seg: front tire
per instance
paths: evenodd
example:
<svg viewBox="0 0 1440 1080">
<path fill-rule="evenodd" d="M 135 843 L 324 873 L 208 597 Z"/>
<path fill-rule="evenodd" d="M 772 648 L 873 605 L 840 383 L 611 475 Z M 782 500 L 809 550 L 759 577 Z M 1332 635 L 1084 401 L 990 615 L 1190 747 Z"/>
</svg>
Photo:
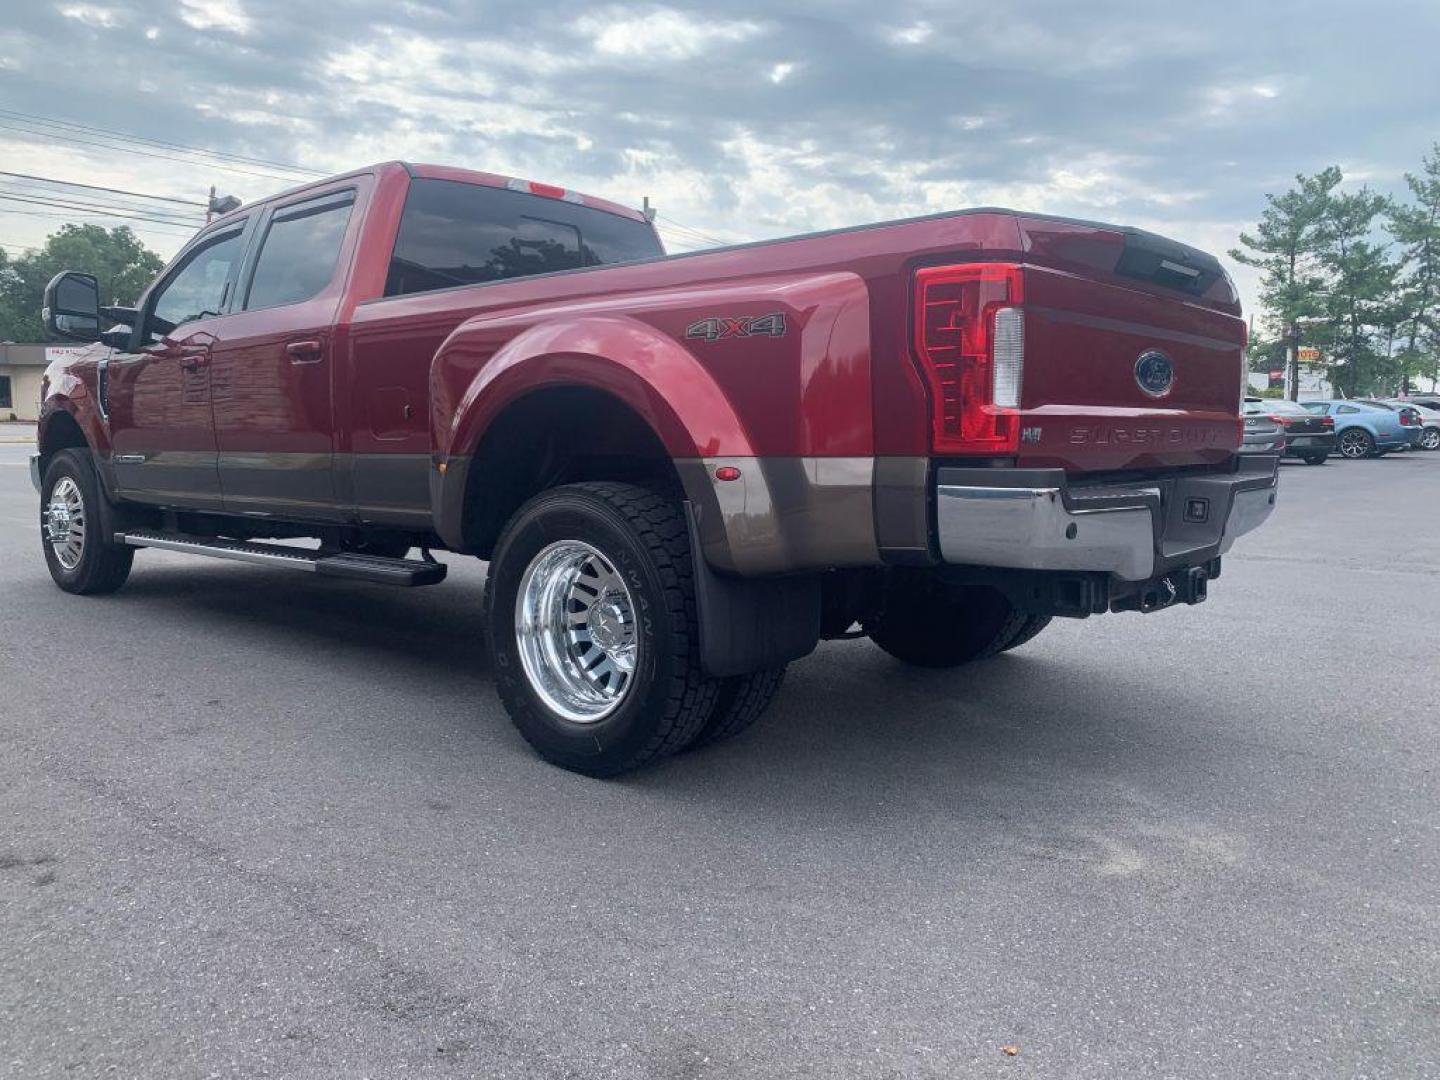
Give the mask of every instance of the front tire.
<svg viewBox="0 0 1440 1080">
<path fill-rule="evenodd" d="M 508 522 L 493 553 L 485 599 L 485 619 L 500 697 L 520 733 L 543 758 L 564 768 L 596 777 L 614 776 L 681 749 L 694 740 L 714 710 L 720 684 L 702 672 L 692 565 L 686 522 L 676 501 L 642 487 L 595 481 L 547 490 L 526 503 Z"/>
<path fill-rule="evenodd" d="M 866 628 L 872 640 L 890 655 L 906 663 L 929 668 L 948 668 L 992 656 L 1019 643 L 1031 617 L 1015 608 L 999 591 L 984 585 L 950 585 L 926 574 L 896 574 L 888 584 L 881 614 Z"/>
<path fill-rule="evenodd" d="M 40 511 L 43 553 L 52 579 L 61 590 L 78 595 L 97 595 L 115 592 L 126 582 L 133 564 L 134 548 L 116 544 L 104 532 L 103 496 L 89 451 L 68 448 L 57 452 L 47 467 L 42 484 Z"/>
</svg>

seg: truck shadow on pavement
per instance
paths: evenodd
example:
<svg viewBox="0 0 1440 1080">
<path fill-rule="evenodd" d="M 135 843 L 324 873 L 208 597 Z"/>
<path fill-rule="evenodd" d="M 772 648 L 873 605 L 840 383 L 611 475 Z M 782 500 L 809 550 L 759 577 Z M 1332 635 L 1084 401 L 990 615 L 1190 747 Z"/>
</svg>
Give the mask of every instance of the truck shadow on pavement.
<svg viewBox="0 0 1440 1080">
<path fill-rule="evenodd" d="M 1105 678 L 1066 649 L 1050 649 L 1043 638 L 1019 651 L 960 669 L 940 672 L 906 668 L 866 641 L 823 643 L 813 656 L 794 665 L 773 706 L 753 730 L 725 743 L 678 755 L 601 786 L 607 799 L 669 802 L 683 817 L 698 806 L 756 820 L 785 814 L 824 828 L 933 812 L 1026 817 L 1064 797 L 1108 803 L 1150 789 L 1159 801 L 1180 760 L 1192 776 L 1223 768 L 1213 705 L 1178 683 L 1146 690 L 1146 707 L 1136 708 L 1137 687 Z M 364 680 L 381 671 L 389 684 L 424 686 L 435 726 L 462 721 L 467 741 L 452 744 L 478 772 L 508 772 L 513 782 L 569 786 L 598 783 L 554 769 L 537 759 L 512 728 L 493 694 L 481 626 L 482 574 L 469 566 L 444 586 L 421 590 L 366 588 L 247 568 L 202 566 L 137 572 L 122 599 L 153 609 L 135 618 L 185 620 L 188 631 L 220 637 L 246 649 L 256 636 L 334 667 L 329 678 Z M 464 806 L 468 793 L 457 787 L 444 797 Z M 1085 693 L 1076 696 L 1077 677 L 1085 679 Z"/>
</svg>

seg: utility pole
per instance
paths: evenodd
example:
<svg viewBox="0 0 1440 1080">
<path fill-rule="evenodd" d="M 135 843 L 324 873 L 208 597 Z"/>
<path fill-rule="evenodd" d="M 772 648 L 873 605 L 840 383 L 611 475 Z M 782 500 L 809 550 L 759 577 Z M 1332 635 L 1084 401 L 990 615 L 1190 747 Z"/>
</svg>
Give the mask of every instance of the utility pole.
<svg viewBox="0 0 1440 1080">
<path fill-rule="evenodd" d="M 211 223 L 215 209 L 217 192 L 215 185 L 211 184 L 209 191 L 209 196 L 207 202 L 206 223 L 207 227 Z"/>
<path fill-rule="evenodd" d="M 1291 401 L 1298 401 L 1299 365 L 1300 324 L 1298 318 L 1290 324 L 1288 331 L 1287 356 L 1285 378 L 1285 398 Z"/>
</svg>

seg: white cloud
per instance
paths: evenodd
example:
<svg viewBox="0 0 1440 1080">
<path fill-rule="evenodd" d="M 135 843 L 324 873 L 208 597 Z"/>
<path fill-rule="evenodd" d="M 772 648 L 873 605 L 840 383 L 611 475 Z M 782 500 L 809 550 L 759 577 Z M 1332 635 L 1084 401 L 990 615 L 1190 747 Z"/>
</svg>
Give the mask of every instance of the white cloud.
<svg viewBox="0 0 1440 1080">
<path fill-rule="evenodd" d="M 630 61 L 681 61 L 695 58 L 719 45 L 743 41 L 759 33 L 761 27 L 753 22 L 697 18 L 671 9 L 659 8 L 642 15 L 634 15 L 624 8 L 612 8 L 582 16 L 574 25 L 576 30 L 591 39 L 596 52 L 603 56 Z"/>
<path fill-rule="evenodd" d="M 250 34 L 254 23 L 246 12 L 240 0 L 180 0 L 179 17 L 185 24 L 196 30 L 218 30 L 241 35 Z"/>
<path fill-rule="evenodd" d="M 783 82 L 792 74 L 796 67 L 795 63 L 789 62 L 782 62 L 774 64 L 770 71 L 768 77 L 772 83 L 779 84 Z"/>
<path fill-rule="evenodd" d="M 894 31 L 890 34 L 891 40 L 899 44 L 916 45 L 924 43 L 933 35 L 934 29 L 929 23 L 922 21 Z"/>
<path fill-rule="evenodd" d="M 111 8 L 83 3 L 62 5 L 57 9 L 62 17 L 101 29 L 112 29 L 120 25 L 123 21 L 119 13 Z"/>
</svg>

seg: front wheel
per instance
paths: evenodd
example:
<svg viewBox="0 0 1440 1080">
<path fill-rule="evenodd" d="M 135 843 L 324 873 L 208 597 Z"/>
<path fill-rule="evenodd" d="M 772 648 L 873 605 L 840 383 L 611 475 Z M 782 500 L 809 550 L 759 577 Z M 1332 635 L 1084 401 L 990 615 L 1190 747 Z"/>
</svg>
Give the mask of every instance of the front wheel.
<svg viewBox="0 0 1440 1080">
<path fill-rule="evenodd" d="M 116 591 L 125 583 L 132 568 L 134 548 L 116 544 L 104 534 L 102 512 L 103 496 L 89 451 L 76 449 L 58 451 L 44 473 L 40 512 L 43 550 L 48 569 L 55 584 L 66 592 L 82 595 L 97 595 Z"/>
<path fill-rule="evenodd" d="M 1372 436 L 1362 428 L 1352 427 L 1346 429 L 1340 434 L 1337 444 L 1337 448 L 1342 456 L 1351 460 L 1356 460 L 1368 457 L 1375 453 L 1376 449 L 1375 442 Z"/>
<path fill-rule="evenodd" d="M 614 776 L 681 749 L 694 740 L 714 711 L 720 684 L 703 673 L 699 657 L 698 624 L 688 530 L 677 501 L 647 489 L 620 483 L 598 482 L 567 485 L 544 492 L 526 503 L 506 525 L 492 558 L 485 600 L 485 619 L 500 697 L 520 733 L 542 757 L 562 767 L 592 776 Z"/>
<path fill-rule="evenodd" d="M 887 585 L 882 612 L 865 628 L 873 641 L 883 650 L 903 662 L 921 667 L 946 668 L 989 657 L 1021 643 L 1031 617 L 1013 606 L 999 591 L 984 585 L 951 585 L 926 574 L 896 574 Z M 1044 623 L 1034 626 L 1037 634 Z"/>
</svg>

